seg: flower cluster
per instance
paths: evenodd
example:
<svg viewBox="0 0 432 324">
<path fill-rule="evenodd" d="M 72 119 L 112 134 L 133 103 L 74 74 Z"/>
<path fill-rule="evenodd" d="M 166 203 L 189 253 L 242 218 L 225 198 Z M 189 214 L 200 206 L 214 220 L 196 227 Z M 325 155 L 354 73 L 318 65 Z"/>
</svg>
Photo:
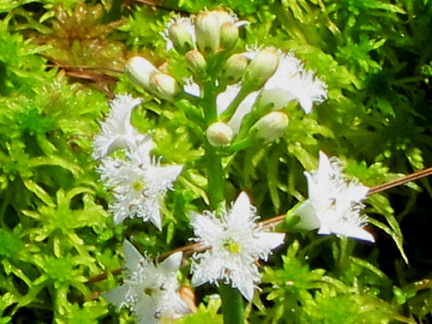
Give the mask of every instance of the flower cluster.
<svg viewBox="0 0 432 324">
<path fill-rule="evenodd" d="M 292 52 L 287 53 L 271 48 L 254 48 L 238 53 L 234 52 L 239 36 L 238 28 L 246 24 L 231 13 L 219 9 L 201 13 L 195 17 L 177 17 L 170 21 L 162 35 L 167 41 L 167 50 L 175 49 L 179 53 L 185 56 L 185 63 L 193 76 L 183 81 L 183 93 L 200 98 L 204 92 L 203 84 L 208 84 L 210 75 L 217 76 L 212 80 L 214 89 L 218 89 L 215 98 L 215 105 L 217 118 L 215 122 L 224 123 L 231 129 L 228 136 L 221 141 L 211 138 L 211 133 L 220 137 L 219 132 L 207 132 L 208 142 L 215 146 L 228 146 L 239 132 L 244 122 L 245 116 L 251 114 L 255 109 L 258 113 L 244 126 L 247 134 L 253 125 L 273 110 L 282 110 L 290 101 L 297 101 L 306 114 L 311 112 L 314 103 L 322 103 L 327 97 L 327 85 L 315 75 L 314 71 L 305 69 L 304 65 Z M 136 56 L 129 60 L 126 69 L 131 78 L 148 91 L 168 100 L 174 100 L 181 95 L 179 82 L 172 77 L 159 71 L 152 63 L 142 57 Z M 263 124 L 271 121 L 270 129 L 275 126 L 280 129 L 267 137 L 265 133 L 255 136 L 266 144 L 282 136 L 288 125 L 288 118 L 283 111 L 264 120 Z M 220 71 L 211 71 L 217 56 L 228 51 L 233 52 L 222 65 Z M 241 141 L 243 134 L 238 136 Z M 279 123 L 274 122 L 279 117 Z"/>
<path fill-rule="evenodd" d="M 141 134 L 130 123 L 132 109 L 142 102 L 138 99 L 134 99 L 128 95 L 115 97 L 111 104 L 111 110 L 106 121 L 101 126 L 101 134 L 96 137 L 94 143 L 94 158 L 101 158 L 101 164 L 97 169 L 107 188 L 112 188 L 114 201 L 110 204 L 110 208 L 114 216 L 114 222 L 119 223 L 129 217 L 138 217 L 146 221 L 150 220 L 161 231 L 160 199 L 172 185 L 182 171 L 182 166 L 159 166 L 160 163 L 150 156 L 152 145 L 152 139 Z M 106 156 L 118 149 L 124 149 L 127 160 L 117 157 Z"/>
<path fill-rule="evenodd" d="M 308 184 L 308 194 L 309 198 L 300 205 L 295 211 L 301 218 L 299 228 L 310 230 L 318 228 L 318 233 L 327 235 L 333 233 L 338 235 L 351 237 L 367 241 L 374 242 L 374 237 L 367 231 L 363 229 L 363 225 L 367 222 L 367 216 L 360 216 L 360 213 L 365 206 L 360 202 L 365 199 L 369 188 L 365 186 L 359 185 L 355 180 L 349 180 L 343 175 L 340 161 L 335 158 L 329 159 L 326 154 L 320 151 L 318 170 L 310 172 L 305 172 Z"/>
<path fill-rule="evenodd" d="M 125 71 L 133 81 L 151 94 L 175 104 L 181 100 L 189 100 L 193 114 L 191 120 L 200 119 L 195 127 L 206 136 L 202 148 L 212 157 L 203 162 L 207 167 L 209 197 L 213 206 L 219 206 L 218 212 L 193 213 L 190 220 L 196 237 L 192 239 L 206 249 L 203 253 L 194 253 L 191 266 L 192 285 L 196 287 L 205 283 L 229 285 L 240 292 L 246 300 L 251 301 L 260 281 L 258 260 L 267 260 L 272 250 L 284 243 L 285 234 L 270 232 L 255 222 L 259 218 L 247 194 L 242 191 L 229 210 L 224 209 L 223 164 L 220 158 L 254 144 L 267 144 L 282 137 L 288 126 L 288 117 L 283 109 L 292 101 L 297 102 L 305 113 L 310 113 L 314 104 L 323 102 L 327 97 L 327 85 L 290 52 L 286 53 L 273 48 L 237 49 L 240 27 L 247 24 L 226 11 L 218 9 L 201 13 L 193 18 L 176 18 L 169 22 L 163 36 L 167 41 L 167 50 L 173 49 L 182 56 L 190 74 L 186 81 L 179 81 L 141 56 L 132 57 L 127 63 Z M 139 133 L 131 124 L 131 113 L 142 101 L 123 94 L 111 101 L 111 110 L 105 122 L 101 126 L 101 134 L 95 138 L 93 158 L 100 160 L 98 171 L 107 188 L 113 192 L 113 202 L 109 205 L 116 224 L 129 217 L 137 217 L 151 222 L 161 231 L 162 225 L 160 201 L 183 170 L 183 166 L 161 166 L 159 160 L 151 156 L 152 138 Z M 309 187 L 309 198 L 295 210 L 301 219 L 299 227 L 306 230 L 318 229 L 319 234 L 336 234 L 373 242 L 373 236 L 362 228 L 367 218 L 360 215 L 368 188 L 346 179 L 337 160 L 320 153 L 319 170 L 305 173 Z M 103 295 L 118 307 L 129 307 L 141 323 L 158 323 L 160 318 L 172 318 L 189 311 L 177 293 L 178 283 L 175 276 L 182 259 L 182 253 L 175 253 L 158 266 L 140 255 L 129 242 L 125 241 L 123 250 L 126 261 L 126 277 L 123 285 Z M 213 182 L 218 188 L 217 195 L 211 194 Z M 217 157 L 218 166 L 206 161 Z M 120 149 L 122 154 L 111 154 Z"/>
<path fill-rule="evenodd" d="M 239 95 L 244 87 L 245 79 L 252 74 L 255 66 L 257 71 L 256 74 L 262 75 L 263 66 L 272 60 L 278 62 L 275 69 L 271 70 L 262 86 L 260 91 L 252 91 L 242 100 L 228 122 L 234 133 L 238 133 L 244 117 L 253 110 L 254 105 L 265 106 L 270 106 L 272 110 L 280 110 L 292 101 L 297 101 L 305 113 L 310 113 L 314 103 L 322 103 L 327 97 L 327 86 L 321 79 L 317 78 L 312 70 L 306 70 L 302 62 L 291 53 L 285 53 L 279 50 L 269 49 L 260 50 L 250 50 L 241 54 L 250 62 L 248 69 L 246 64 L 243 72 L 253 71 L 246 75 L 243 81 L 228 85 L 224 91 L 218 94 L 216 101 L 218 116 L 225 112 Z M 200 96 L 201 92 L 198 84 L 188 81 L 183 88 L 186 93 L 196 96 Z M 259 63 L 253 65 L 254 60 Z M 253 79 L 256 83 L 256 78 L 248 77 Z"/>
</svg>

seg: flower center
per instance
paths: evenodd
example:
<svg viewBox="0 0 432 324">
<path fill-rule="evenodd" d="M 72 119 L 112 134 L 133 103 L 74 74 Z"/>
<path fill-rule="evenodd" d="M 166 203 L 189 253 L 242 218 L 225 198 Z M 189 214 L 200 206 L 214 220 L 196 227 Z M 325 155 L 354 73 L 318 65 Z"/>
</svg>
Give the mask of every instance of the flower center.
<svg viewBox="0 0 432 324">
<path fill-rule="evenodd" d="M 156 293 L 157 291 L 157 289 L 149 287 L 148 287 L 144 289 L 144 294 L 150 296 L 150 297 Z"/>
<path fill-rule="evenodd" d="M 224 243 L 224 248 L 229 252 L 232 254 L 238 254 L 241 250 L 241 248 L 239 244 L 233 240 L 231 238 Z"/>
<path fill-rule="evenodd" d="M 144 183 L 141 181 L 137 181 L 135 182 L 134 182 L 132 186 L 135 191 L 140 192 L 142 191 L 144 187 Z"/>
</svg>

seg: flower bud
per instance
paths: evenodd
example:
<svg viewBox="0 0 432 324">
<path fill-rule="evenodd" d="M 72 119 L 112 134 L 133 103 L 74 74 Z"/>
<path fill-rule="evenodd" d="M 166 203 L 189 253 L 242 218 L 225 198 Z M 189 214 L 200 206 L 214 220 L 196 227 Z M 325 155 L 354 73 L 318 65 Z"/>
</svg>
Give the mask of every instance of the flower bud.
<svg viewBox="0 0 432 324">
<path fill-rule="evenodd" d="M 286 114 L 282 112 L 278 111 L 273 111 L 262 117 L 251 129 L 254 138 L 264 141 L 265 144 L 269 143 L 278 139 L 283 135 L 288 125 L 288 118 Z"/>
<path fill-rule="evenodd" d="M 226 22 L 221 26 L 220 31 L 220 48 L 222 49 L 229 50 L 233 49 L 236 45 L 238 41 L 239 37 L 239 33 L 238 29 L 233 22 Z"/>
<path fill-rule="evenodd" d="M 260 51 L 250 63 L 245 74 L 244 79 L 244 85 L 250 88 L 255 91 L 260 89 L 265 83 L 275 72 L 278 66 L 279 62 L 279 57 L 275 51 L 271 49 L 265 49 Z"/>
<path fill-rule="evenodd" d="M 183 54 L 190 50 L 194 48 L 194 44 L 192 38 L 187 29 L 185 25 L 180 21 L 174 23 L 168 28 L 169 37 L 173 43 L 176 50 L 181 54 Z"/>
<path fill-rule="evenodd" d="M 200 51 L 204 54 L 212 54 L 217 52 L 219 48 L 220 40 L 220 24 L 216 15 L 211 11 L 206 11 L 208 12 L 203 12 L 198 15 L 195 20 L 195 28 L 197 40 L 197 44 Z"/>
<path fill-rule="evenodd" d="M 220 48 L 220 39 L 221 27 L 224 23 L 233 21 L 233 17 L 227 12 L 221 9 L 217 9 L 211 11 L 203 12 L 198 15 L 195 20 L 195 28 L 197 40 L 197 44 L 199 49 L 204 55 L 216 53 Z"/>
<path fill-rule="evenodd" d="M 216 122 L 209 126 L 206 132 L 206 136 L 210 144 L 217 147 L 227 145 L 232 141 L 234 135 L 233 131 L 230 126 L 222 122 Z"/>
<path fill-rule="evenodd" d="M 149 90 L 150 86 L 150 80 L 151 76 L 159 72 L 150 62 L 142 57 L 138 56 L 133 56 L 135 57 L 130 58 L 126 64 L 125 69 L 126 72 L 131 79 L 139 85 L 143 87 L 144 89 Z"/>
<path fill-rule="evenodd" d="M 156 94 L 159 98 L 168 100 L 172 100 L 181 90 L 180 86 L 174 78 L 167 74 L 162 73 L 158 73 L 153 75 L 150 79 L 150 88 L 149 90 Z"/>
<path fill-rule="evenodd" d="M 223 69 L 222 76 L 227 82 L 229 84 L 233 84 L 235 83 L 242 78 L 247 68 L 248 64 L 248 60 L 241 54 L 235 54 L 228 58 Z"/>
<path fill-rule="evenodd" d="M 233 18 L 226 10 L 219 8 L 211 11 L 210 11 L 217 19 L 219 23 L 219 27 L 223 25 L 223 24 L 227 22 L 231 22 L 233 19 Z"/>
<path fill-rule="evenodd" d="M 203 55 L 197 50 L 192 50 L 188 52 L 185 54 L 186 64 L 189 70 L 195 75 L 200 75 L 206 71 L 207 64 L 205 59 Z"/>
</svg>

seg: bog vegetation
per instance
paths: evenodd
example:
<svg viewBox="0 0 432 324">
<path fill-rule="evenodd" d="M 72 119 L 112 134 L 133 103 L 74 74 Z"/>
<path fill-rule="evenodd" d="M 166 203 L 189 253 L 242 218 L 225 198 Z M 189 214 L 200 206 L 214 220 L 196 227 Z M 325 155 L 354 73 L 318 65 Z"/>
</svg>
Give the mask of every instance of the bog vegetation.
<svg viewBox="0 0 432 324">
<path fill-rule="evenodd" d="M 432 109 L 431 98 L 432 56 L 432 2 L 428 0 L 361 1 L 343 0 L 164 0 L 151 1 L 0 0 L 0 323 L 152 323 L 286 323 L 432 323 L 431 185 L 427 177 L 382 191 L 379 186 L 432 166 Z M 206 27 L 202 12 L 226 15 L 217 32 Z M 296 67 L 290 78 L 274 80 L 286 59 Z M 196 25 L 186 33 L 167 31 L 175 23 L 189 19 Z M 280 89 L 297 80 L 297 92 Z M 149 271 L 149 275 L 136 279 L 138 271 Z M 325 218 L 324 212 L 349 226 Z M 240 117 L 234 113 L 247 106 L 246 112 Z"/>
</svg>

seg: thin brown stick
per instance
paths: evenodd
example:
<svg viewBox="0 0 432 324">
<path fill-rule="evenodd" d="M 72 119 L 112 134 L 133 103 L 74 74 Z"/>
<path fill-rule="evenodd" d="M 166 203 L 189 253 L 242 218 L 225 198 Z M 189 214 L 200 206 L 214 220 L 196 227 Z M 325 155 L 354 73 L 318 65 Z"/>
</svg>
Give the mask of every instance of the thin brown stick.
<svg viewBox="0 0 432 324">
<path fill-rule="evenodd" d="M 86 283 L 91 284 L 104 280 L 108 277 L 108 273 L 110 273 L 114 275 L 117 275 L 121 273 L 123 269 L 123 267 L 112 270 L 113 271 L 103 273 L 89 278 L 88 282 Z"/>
<path fill-rule="evenodd" d="M 92 73 L 80 71 L 72 70 L 66 70 L 66 74 L 72 77 L 88 80 L 96 82 L 104 82 L 115 83 L 118 79 L 118 78 L 102 74 Z"/>
<path fill-rule="evenodd" d="M 405 176 L 395 180 L 379 185 L 370 188 L 369 192 L 366 194 L 369 195 L 384 191 L 391 188 L 404 184 L 409 182 L 414 181 L 432 174 L 432 167 L 425 169 Z"/>
<path fill-rule="evenodd" d="M 45 57 L 48 61 L 52 62 L 51 64 L 47 64 L 48 67 L 59 67 L 66 70 L 73 70 L 77 71 L 88 70 L 95 70 L 111 72 L 122 74 L 125 71 L 117 69 L 108 67 L 89 66 L 85 65 L 68 65 L 51 57 L 47 55 L 41 54 L 41 56 Z"/>
<path fill-rule="evenodd" d="M 48 67 L 59 67 L 63 69 L 75 71 L 91 70 L 92 71 L 96 70 L 97 71 L 104 71 L 122 74 L 124 72 L 123 70 L 105 67 L 91 66 L 78 66 L 62 64 L 57 62 L 54 62 L 54 64 L 47 64 Z"/>
<path fill-rule="evenodd" d="M 167 10 L 172 11 L 179 13 L 190 15 L 192 13 L 182 10 L 181 10 L 178 8 L 174 8 L 164 5 L 164 1 L 158 0 L 159 1 L 143 0 L 132 0 L 136 2 L 137 2 L 154 7 Z"/>
<path fill-rule="evenodd" d="M 262 227 L 263 228 L 265 229 L 272 228 L 278 225 L 284 221 L 286 215 L 279 215 L 281 216 L 276 216 L 272 218 L 265 220 L 261 222 L 260 223 Z"/>
<path fill-rule="evenodd" d="M 170 251 L 163 254 L 159 257 L 156 259 L 160 262 L 164 260 L 171 255 L 177 252 L 183 252 L 183 256 L 194 254 L 192 253 L 198 252 L 202 252 L 208 249 L 209 247 L 204 246 L 200 243 L 193 243 Z"/>
</svg>

